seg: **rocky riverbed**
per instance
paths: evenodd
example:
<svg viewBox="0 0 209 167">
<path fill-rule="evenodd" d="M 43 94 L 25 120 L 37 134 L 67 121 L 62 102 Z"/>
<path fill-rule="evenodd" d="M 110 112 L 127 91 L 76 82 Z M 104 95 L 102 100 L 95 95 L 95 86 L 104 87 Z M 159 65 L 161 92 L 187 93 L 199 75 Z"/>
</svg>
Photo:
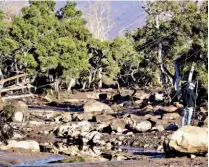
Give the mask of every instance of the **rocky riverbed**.
<svg viewBox="0 0 209 167">
<path fill-rule="evenodd" d="M 178 103 L 173 103 L 168 105 L 164 105 L 163 96 L 159 93 L 140 90 L 135 96 L 137 98 L 134 102 L 130 101 L 119 101 L 115 102 L 108 99 L 108 91 L 106 99 L 101 99 L 101 93 L 79 93 L 68 98 L 52 103 L 42 103 L 41 106 L 37 106 L 37 98 L 32 101 L 28 102 L 28 100 L 9 103 L 6 104 L 14 106 L 11 125 L 14 129 L 14 136 L 8 140 L 8 144 L 1 144 L 0 164 L 3 166 L 10 166 L 14 165 L 19 166 L 28 165 L 62 166 L 69 165 L 69 163 L 74 166 L 103 166 L 107 165 L 118 166 L 147 166 L 207 166 L 208 162 L 207 154 L 206 150 L 208 146 L 205 137 L 207 133 L 207 117 L 203 119 L 194 121 L 194 125 L 201 129 L 194 129 L 197 127 L 190 127 L 175 134 L 178 130 L 180 125 L 182 104 Z M 185 140 L 189 140 L 187 136 L 193 136 L 190 131 L 198 132 L 199 137 L 192 140 L 192 144 L 187 142 L 174 140 L 176 135 L 185 138 Z M 190 148 L 193 143 L 195 148 L 197 147 L 202 149 L 181 149 L 184 148 Z M 164 151 L 167 150 L 171 156 L 168 158 Z M 180 145 L 180 149 L 175 146 L 175 141 Z M 204 111 L 208 110 L 204 108 Z"/>
</svg>

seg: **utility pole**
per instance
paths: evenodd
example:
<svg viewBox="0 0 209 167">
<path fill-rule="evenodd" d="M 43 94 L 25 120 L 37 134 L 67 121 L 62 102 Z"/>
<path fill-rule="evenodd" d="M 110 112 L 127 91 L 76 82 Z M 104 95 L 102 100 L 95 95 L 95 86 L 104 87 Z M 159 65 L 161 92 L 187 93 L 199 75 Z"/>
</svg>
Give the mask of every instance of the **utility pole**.
<svg viewBox="0 0 209 167">
<path fill-rule="evenodd" d="M 188 83 L 191 83 L 192 81 L 192 79 L 194 71 L 195 63 L 193 61 L 192 66 L 189 73 L 188 79 Z"/>
</svg>

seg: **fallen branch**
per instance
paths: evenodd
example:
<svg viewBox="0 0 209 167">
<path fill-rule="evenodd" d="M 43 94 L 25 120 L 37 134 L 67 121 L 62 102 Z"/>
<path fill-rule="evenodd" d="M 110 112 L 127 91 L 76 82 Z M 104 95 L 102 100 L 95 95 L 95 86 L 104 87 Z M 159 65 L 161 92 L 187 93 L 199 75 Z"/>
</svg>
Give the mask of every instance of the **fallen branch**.
<svg viewBox="0 0 209 167">
<path fill-rule="evenodd" d="M 5 92 L 10 91 L 23 89 L 28 88 L 35 88 L 35 87 L 31 85 L 26 85 L 28 86 L 13 86 L 9 88 L 3 88 L 2 87 L 1 92 Z"/>
</svg>

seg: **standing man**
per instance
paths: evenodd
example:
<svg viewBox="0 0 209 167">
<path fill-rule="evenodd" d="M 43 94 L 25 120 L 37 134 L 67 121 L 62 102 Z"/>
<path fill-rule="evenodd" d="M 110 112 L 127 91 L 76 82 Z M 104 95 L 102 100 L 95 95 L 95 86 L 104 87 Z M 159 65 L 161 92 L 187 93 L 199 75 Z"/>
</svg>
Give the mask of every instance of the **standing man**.
<svg viewBox="0 0 209 167">
<path fill-rule="evenodd" d="M 193 112 L 196 102 L 196 96 L 194 91 L 195 85 L 193 83 L 189 83 L 188 85 L 189 86 L 184 89 L 186 90 L 183 90 L 182 94 L 182 98 L 184 107 L 182 121 L 182 125 L 183 127 L 186 123 L 186 125 L 190 125 L 191 123 L 192 116 Z"/>
</svg>

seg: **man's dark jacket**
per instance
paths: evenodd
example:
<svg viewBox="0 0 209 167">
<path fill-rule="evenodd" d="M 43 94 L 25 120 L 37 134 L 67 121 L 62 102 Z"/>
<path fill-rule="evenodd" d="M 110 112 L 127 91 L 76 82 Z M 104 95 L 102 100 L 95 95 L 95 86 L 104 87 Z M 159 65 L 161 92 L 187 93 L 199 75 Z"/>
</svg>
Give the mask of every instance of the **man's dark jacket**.
<svg viewBox="0 0 209 167">
<path fill-rule="evenodd" d="M 185 88 L 182 92 L 182 98 L 184 107 L 195 107 L 196 96 L 193 90 L 189 89 L 190 88 Z"/>
</svg>

